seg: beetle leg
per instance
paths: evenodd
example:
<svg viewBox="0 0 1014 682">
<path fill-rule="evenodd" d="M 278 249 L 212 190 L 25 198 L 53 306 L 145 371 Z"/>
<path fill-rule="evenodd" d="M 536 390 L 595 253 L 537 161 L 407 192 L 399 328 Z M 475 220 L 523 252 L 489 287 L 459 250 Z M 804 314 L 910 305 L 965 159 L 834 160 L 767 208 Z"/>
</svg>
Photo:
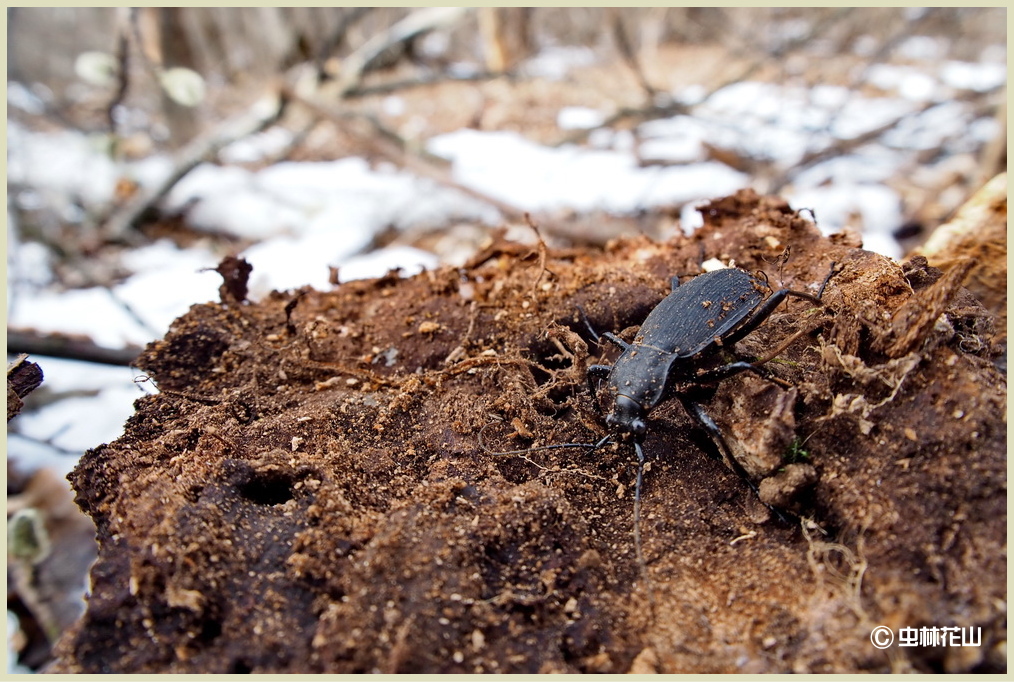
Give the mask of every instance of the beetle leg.
<svg viewBox="0 0 1014 682">
<path fill-rule="evenodd" d="M 677 396 L 686 411 L 701 428 L 706 431 L 718 448 L 726 462 L 737 475 L 744 480 L 759 500 L 783 522 L 787 524 L 792 523 L 782 511 L 760 500 L 758 486 L 750 479 L 749 475 L 743 467 L 733 456 L 718 426 L 700 404 L 687 397 Z"/>
<path fill-rule="evenodd" d="M 598 365 L 590 365 L 587 370 L 588 384 L 592 401 L 598 412 L 602 411 L 597 398 L 597 388 L 596 379 L 602 380 L 607 379 L 612 369 L 610 366 Z"/>
<path fill-rule="evenodd" d="M 671 287 L 671 291 L 675 290 L 680 286 L 679 275 L 673 275 L 670 281 Z"/>
<path fill-rule="evenodd" d="M 631 345 L 614 334 L 610 332 L 606 332 L 601 336 L 612 343 L 624 351 L 630 350 Z"/>
<path fill-rule="evenodd" d="M 758 490 L 744 469 L 732 455 L 718 426 L 700 404 L 690 398 L 679 396 L 679 399 L 685 410 L 698 426 L 706 431 L 719 450 L 723 458 L 729 467 L 744 479 L 754 492 L 758 492 Z"/>
<path fill-rule="evenodd" d="M 817 298 L 822 298 L 825 288 L 831 278 L 835 273 L 835 268 L 837 264 L 832 261 L 829 272 L 823 281 L 818 291 Z"/>
<path fill-rule="evenodd" d="M 764 322 L 785 299 L 790 296 L 806 299 L 819 304 L 823 303 L 819 298 L 810 294 L 787 289 L 782 289 L 775 292 L 758 307 L 748 319 L 744 322 L 732 333 L 722 339 L 722 345 L 731 345 L 743 339 Z"/>
<path fill-rule="evenodd" d="M 702 373 L 692 378 L 697 383 L 715 383 L 745 371 L 751 371 L 763 378 L 780 384 L 787 388 L 792 386 L 788 383 L 771 375 L 760 366 L 761 363 L 753 363 L 745 361 L 737 361 L 713 369 Z"/>
<path fill-rule="evenodd" d="M 832 262 L 829 273 L 823 281 L 816 296 L 803 292 L 787 289 L 782 289 L 775 292 L 757 308 L 749 318 L 736 329 L 733 333 L 722 339 L 723 344 L 733 344 L 747 336 L 769 317 L 785 298 L 791 296 L 808 300 L 818 304 L 822 304 L 822 296 L 828 282 L 835 273 L 836 263 Z"/>
</svg>

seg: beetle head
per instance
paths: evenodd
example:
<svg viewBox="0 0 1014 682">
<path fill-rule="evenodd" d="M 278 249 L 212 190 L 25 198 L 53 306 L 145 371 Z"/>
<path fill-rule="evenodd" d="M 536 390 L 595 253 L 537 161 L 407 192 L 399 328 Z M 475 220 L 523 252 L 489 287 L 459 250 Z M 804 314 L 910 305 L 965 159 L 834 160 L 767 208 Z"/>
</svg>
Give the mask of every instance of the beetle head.
<svg viewBox="0 0 1014 682">
<path fill-rule="evenodd" d="M 632 434 L 637 442 L 643 441 L 646 431 L 645 415 L 641 404 L 629 397 L 621 394 L 616 396 L 612 412 L 608 416 L 606 421 L 609 426 Z"/>
</svg>

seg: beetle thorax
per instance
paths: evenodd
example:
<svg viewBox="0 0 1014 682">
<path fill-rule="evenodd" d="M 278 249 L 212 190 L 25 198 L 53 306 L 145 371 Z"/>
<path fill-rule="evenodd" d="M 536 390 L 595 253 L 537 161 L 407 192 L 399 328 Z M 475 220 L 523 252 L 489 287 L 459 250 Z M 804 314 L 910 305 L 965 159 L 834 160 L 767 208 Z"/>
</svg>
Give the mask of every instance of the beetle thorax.
<svg viewBox="0 0 1014 682">
<path fill-rule="evenodd" d="M 618 396 L 626 396 L 646 412 L 654 408 L 664 397 L 671 369 L 674 362 L 678 362 L 679 358 L 674 354 L 646 346 L 638 346 L 623 353 L 616 361 L 609 376 L 609 381 Z"/>
</svg>

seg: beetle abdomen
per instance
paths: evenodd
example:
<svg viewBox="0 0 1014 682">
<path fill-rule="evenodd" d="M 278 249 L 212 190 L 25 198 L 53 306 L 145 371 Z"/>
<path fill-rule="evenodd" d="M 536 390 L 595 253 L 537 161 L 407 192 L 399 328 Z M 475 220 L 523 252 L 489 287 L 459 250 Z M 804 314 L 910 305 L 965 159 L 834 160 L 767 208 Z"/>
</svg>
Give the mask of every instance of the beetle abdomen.
<svg viewBox="0 0 1014 682">
<path fill-rule="evenodd" d="M 764 285 L 742 269 L 728 268 L 702 274 L 675 289 L 650 313 L 641 326 L 635 343 L 647 345 L 685 357 L 698 354 L 716 339 L 727 335 L 755 309 L 764 298 L 762 292 Z"/>
</svg>

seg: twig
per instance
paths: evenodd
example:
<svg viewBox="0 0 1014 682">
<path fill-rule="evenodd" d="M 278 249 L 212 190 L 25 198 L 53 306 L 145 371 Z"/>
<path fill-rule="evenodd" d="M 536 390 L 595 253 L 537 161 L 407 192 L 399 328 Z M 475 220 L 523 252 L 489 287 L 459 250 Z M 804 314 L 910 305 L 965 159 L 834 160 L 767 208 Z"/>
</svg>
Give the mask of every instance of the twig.
<svg viewBox="0 0 1014 682">
<path fill-rule="evenodd" d="M 468 75 L 455 75 L 444 73 L 429 75 L 414 79 L 396 81 L 369 86 L 356 86 L 344 92 L 344 99 L 352 99 L 387 94 L 399 91 L 447 83 L 463 83 L 480 82 L 505 78 L 512 79 L 514 74 L 484 71 Z"/>
<path fill-rule="evenodd" d="M 39 444 L 52 449 L 62 455 L 69 455 L 80 456 L 83 449 L 72 449 L 59 445 L 54 442 L 62 433 L 66 431 L 68 424 L 55 433 L 48 437 L 44 438 L 29 435 L 14 428 L 8 433 L 31 443 Z M 8 503 L 10 506 L 10 497 Z"/>
<path fill-rule="evenodd" d="M 612 7 L 609 12 L 613 37 L 621 57 L 634 74 L 640 86 L 649 100 L 653 99 L 658 91 L 648 82 L 642 66 L 629 39 L 624 28 L 619 10 Z"/>
<path fill-rule="evenodd" d="M 376 117 L 365 113 L 336 110 L 334 106 L 324 102 L 310 95 L 303 95 L 286 86 L 283 91 L 290 100 L 308 108 L 320 117 L 342 124 L 342 132 L 371 147 L 374 152 L 415 174 L 460 192 L 494 207 L 510 221 L 523 221 L 524 211 L 512 205 L 454 181 L 446 168 L 446 161 L 423 150 L 413 150 L 411 145 L 393 131 L 384 126 Z M 364 121 L 369 124 L 374 135 L 365 135 L 344 124 L 350 119 Z"/>
<path fill-rule="evenodd" d="M 733 77 L 711 88 L 696 105 L 690 106 L 675 102 L 654 103 L 638 108 L 622 108 L 598 126 L 592 128 L 577 130 L 565 136 L 555 146 L 583 143 L 595 130 L 611 128 L 623 121 L 640 122 L 679 115 L 690 115 L 695 107 L 705 103 L 716 93 L 729 86 L 747 79 L 773 59 L 781 59 L 786 54 L 804 45 L 808 44 L 830 26 L 846 17 L 853 10 L 844 7 L 833 13 L 822 21 L 816 23 L 812 29 L 805 34 L 790 41 L 769 53 L 757 58 Z"/>
<path fill-rule="evenodd" d="M 129 15 L 123 14 L 131 10 L 117 9 L 117 41 L 118 85 L 116 93 L 107 106 L 107 115 L 110 132 L 115 136 L 117 131 L 116 110 L 124 101 L 129 87 L 129 69 L 130 65 L 129 52 L 130 41 L 129 36 Z"/>
<path fill-rule="evenodd" d="M 642 107 L 622 107 L 595 128 L 580 129 L 570 132 L 552 146 L 560 147 L 569 144 L 579 144 L 584 142 L 594 130 L 611 128 L 622 122 L 630 121 L 638 123 L 659 118 L 666 118 L 679 115 L 688 115 L 692 113 L 692 107 L 676 102 L 667 102 L 663 103 L 652 103 Z"/>
<path fill-rule="evenodd" d="M 545 266 L 546 264 L 548 249 L 537 224 L 531 217 L 529 213 L 525 212 L 524 217 L 528 225 L 535 233 L 538 239 L 539 264 L 539 273 L 532 285 L 530 295 L 534 301 L 536 297 L 538 284 L 547 270 Z"/>
<path fill-rule="evenodd" d="M 197 137 L 181 149 L 176 155 L 171 173 L 161 182 L 154 186 L 140 190 L 129 200 L 114 211 L 105 221 L 104 229 L 109 239 L 124 239 L 141 218 L 155 206 L 180 180 L 201 163 L 232 142 L 262 131 L 279 120 L 285 110 L 286 100 L 284 96 L 272 93 L 266 101 L 255 104 L 251 107 L 252 113 L 247 113 L 226 121 L 208 135 Z"/>
<path fill-rule="evenodd" d="M 113 302 L 125 311 L 127 315 L 152 338 L 158 338 L 164 335 L 165 330 L 156 328 L 139 313 L 132 305 L 117 294 L 113 288 L 106 288 L 106 291 Z"/>
<path fill-rule="evenodd" d="M 326 62 L 332 54 L 343 42 L 348 31 L 352 26 L 371 12 L 377 8 L 369 7 L 353 7 L 347 13 L 342 15 L 336 28 L 323 43 L 316 57 L 316 66 L 318 83 L 324 81 L 329 75 L 326 71 Z"/>
<path fill-rule="evenodd" d="M 492 234 L 492 240 L 490 244 L 476 253 L 467 261 L 462 266 L 464 270 L 474 270 L 490 260 L 503 255 L 510 255 L 522 260 L 529 258 L 534 252 L 529 245 L 511 241 L 505 239 L 507 229 L 502 227 L 494 230 Z"/>
<path fill-rule="evenodd" d="M 117 349 L 105 348 L 94 343 L 91 339 L 81 336 L 72 336 L 56 333 L 44 334 L 33 331 L 7 328 L 7 353 L 22 353 L 62 358 L 94 363 L 121 366 L 132 366 L 143 349 L 139 347 L 129 346 Z"/>
<path fill-rule="evenodd" d="M 339 98 L 344 98 L 346 92 L 360 85 L 363 77 L 384 53 L 393 48 L 407 43 L 419 36 L 439 28 L 455 24 L 471 10 L 466 7 L 430 7 L 414 11 L 405 18 L 372 37 L 344 60 L 340 79 Z"/>
</svg>

